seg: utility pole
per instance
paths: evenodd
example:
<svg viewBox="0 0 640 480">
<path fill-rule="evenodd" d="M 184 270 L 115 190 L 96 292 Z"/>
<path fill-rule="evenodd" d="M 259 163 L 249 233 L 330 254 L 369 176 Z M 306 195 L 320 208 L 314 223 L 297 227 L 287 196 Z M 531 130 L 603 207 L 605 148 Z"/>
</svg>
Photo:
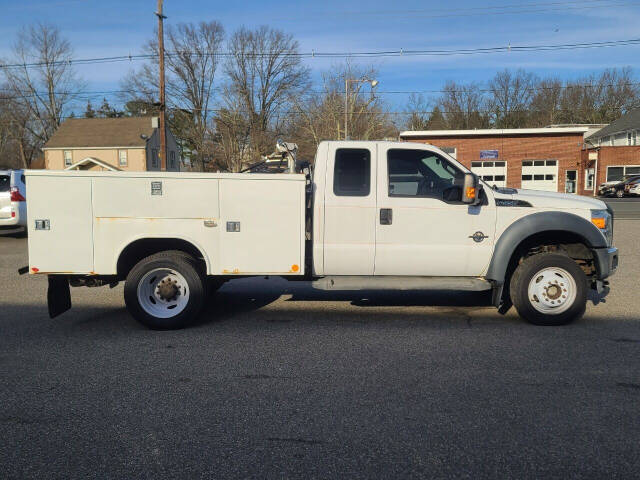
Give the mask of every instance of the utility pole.
<svg viewBox="0 0 640 480">
<path fill-rule="evenodd" d="M 158 42 L 159 64 L 159 72 L 160 116 L 159 123 L 161 148 L 160 149 L 160 171 L 167 171 L 166 126 L 166 99 L 165 76 L 163 22 L 166 17 L 163 14 L 163 0 L 158 0 L 157 5 L 157 10 L 156 14 L 158 18 Z"/>
</svg>

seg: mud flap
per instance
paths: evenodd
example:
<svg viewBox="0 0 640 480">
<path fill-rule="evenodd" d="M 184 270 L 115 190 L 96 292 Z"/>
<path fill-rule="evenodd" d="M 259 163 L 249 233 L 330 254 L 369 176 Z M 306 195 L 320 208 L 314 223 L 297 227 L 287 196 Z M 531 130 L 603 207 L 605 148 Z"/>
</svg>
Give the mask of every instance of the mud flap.
<svg viewBox="0 0 640 480">
<path fill-rule="evenodd" d="M 48 275 L 48 290 L 47 295 L 49 315 L 51 319 L 52 319 L 71 309 L 71 303 L 70 288 L 68 279 L 66 276 L 54 275 Z"/>
</svg>

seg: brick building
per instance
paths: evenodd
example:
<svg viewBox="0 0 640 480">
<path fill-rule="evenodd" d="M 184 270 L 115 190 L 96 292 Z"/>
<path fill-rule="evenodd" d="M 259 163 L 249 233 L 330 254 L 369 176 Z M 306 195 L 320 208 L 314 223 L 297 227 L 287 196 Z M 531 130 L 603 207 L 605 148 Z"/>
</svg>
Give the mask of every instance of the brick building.
<svg viewBox="0 0 640 480">
<path fill-rule="evenodd" d="M 587 149 L 584 138 L 600 129 L 601 125 L 573 126 L 518 129 L 494 129 L 472 130 L 408 131 L 400 134 L 401 139 L 407 141 L 427 143 L 440 147 L 491 184 L 510 187 L 594 195 L 594 186 L 597 182 L 595 172 L 595 155 Z"/>
</svg>

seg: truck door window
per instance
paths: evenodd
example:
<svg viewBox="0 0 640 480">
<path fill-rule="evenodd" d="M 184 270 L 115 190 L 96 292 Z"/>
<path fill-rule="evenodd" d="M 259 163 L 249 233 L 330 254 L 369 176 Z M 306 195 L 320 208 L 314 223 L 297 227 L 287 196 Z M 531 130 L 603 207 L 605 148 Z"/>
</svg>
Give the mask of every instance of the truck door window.
<svg viewBox="0 0 640 480">
<path fill-rule="evenodd" d="M 369 196 L 370 190 L 371 156 L 369 149 L 337 149 L 334 170 L 334 194 L 337 196 Z"/>
<path fill-rule="evenodd" d="M 0 177 L 0 192 L 6 192 L 10 190 L 10 177 L 8 176 L 3 175 L 1 176 Z"/>
<path fill-rule="evenodd" d="M 464 177 L 463 172 L 459 170 L 448 161 L 435 153 L 423 150 L 391 149 L 388 152 L 388 171 L 389 197 L 418 197 L 443 199 L 447 190 L 447 198 L 451 199 L 452 189 L 459 189 L 460 196 Z"/>
</svg>

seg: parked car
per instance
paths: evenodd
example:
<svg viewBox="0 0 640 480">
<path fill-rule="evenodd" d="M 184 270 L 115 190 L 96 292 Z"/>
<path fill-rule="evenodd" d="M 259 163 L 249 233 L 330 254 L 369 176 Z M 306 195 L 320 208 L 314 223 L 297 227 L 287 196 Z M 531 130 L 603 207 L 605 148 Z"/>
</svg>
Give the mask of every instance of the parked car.
<svg viewBox="0 0 640 480">
<path fill-rule="evenodd" d="M 605 197 L 616 194 L 613 188 L 620 183 L 626 182 L 627 180 L 631 180 L 640 179 L 640 175 L 632 174 L 634 175 L 626 175 L 620 180 L 611 180 L 607 182 L 601 183 L 598 187 L 598 195 Z"/>
<path fill-rule="evenodd" d="M 628 194 L 632 196 L 640 196 L 640 181 L 635 182 L 629 186 Z"/>
<path fill-rule="evenodd" d="M 613 214 L 602 200 L 548 192 L 492 188 L 461 164 L 434 146 L 404 142 L 336 141 L 320 143 L 313 168 L 298 169 L 291 158 L 284 174 L 65 171 L 28 170 L 27 181 L 30 190 L 29 263 L 19 272 L 48 276 L 49 316 L 55 317 L 71 307 L 70 287 L 114 286 L 124 280 L 125 305 L 136 319 L 153 329 L 181 328 L 201 313 L 207 291 L 227 280 L 249 276 L 282 276 L 291 281 L 307 280 L 319 290 L 443 290 L 492 291 L 492 303 L 504 314 L 514 305 L 521 316 L 534 324 L 561 325 L 583 316 L 588 298 L 599 300 L 609 291 L 607 279 L 618 267 L 618 251 L 613 245 Z"/>
<path fill-rule="evenodd" d="M 23 170 L 0 170 L 0 232 L 4 231 L 21 229 L 26 233 L 27 220 L 25 175 Z"/>
<path fill-rule="evenodd" d="M 620 198 L 624 197 L 626 192 L 625 189 L 630 183 L 640 180 L 640 175 L 635 174 L 633 175 L 624 176 L 622 179 L 623 180 L 611 181 L 600 184 L 598 191 L 600 196 L 604 196 L 608 197 L 613 196 Z"/>
</svg>

